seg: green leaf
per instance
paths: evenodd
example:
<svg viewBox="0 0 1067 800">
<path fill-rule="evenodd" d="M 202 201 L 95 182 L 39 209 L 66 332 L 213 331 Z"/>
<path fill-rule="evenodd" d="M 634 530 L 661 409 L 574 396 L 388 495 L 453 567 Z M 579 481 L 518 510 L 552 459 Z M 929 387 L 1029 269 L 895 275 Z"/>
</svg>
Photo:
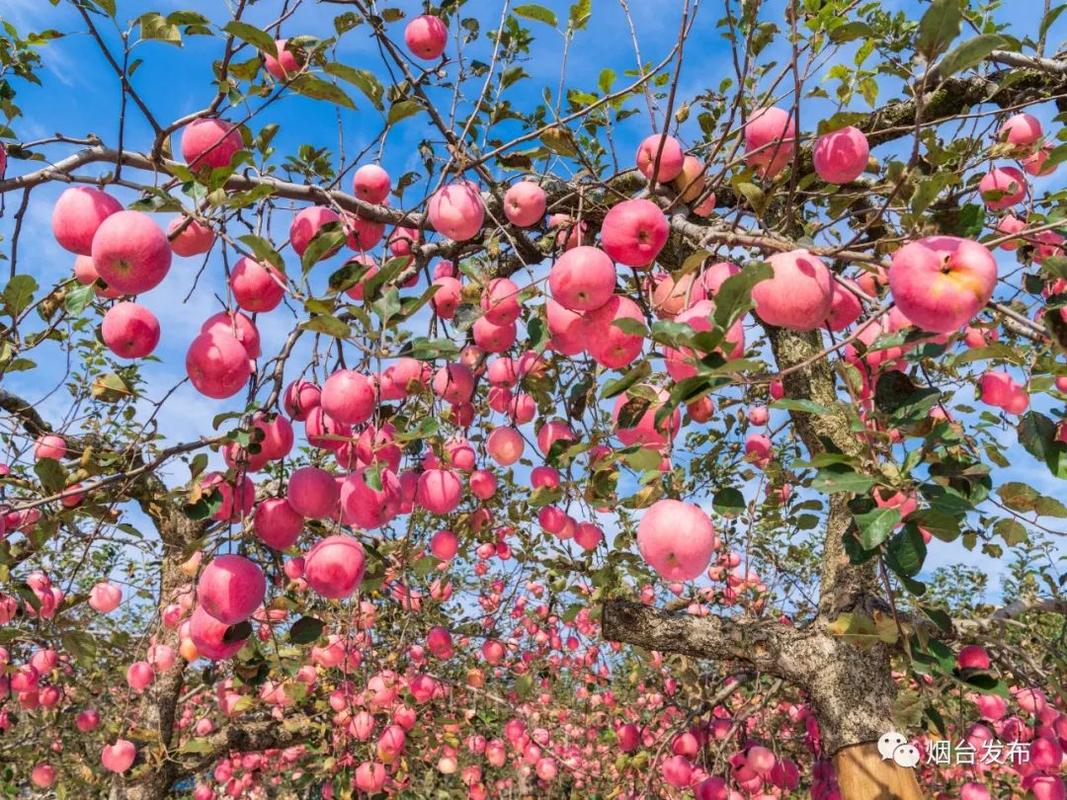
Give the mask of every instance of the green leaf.
<svg viewBox="0 0 1067 800">
<path fill-rule="evenodd" d="M 861 38 L 872 36 L 874 33 L 873 29 L 866 23 L 861 21 L 853 21 L 837 26 L 829 31 L 829 37 L 832 42 L 836 44 L 841 44 Z"/>
<path fill-rule="evenodd" d="M 556 15 L 552 10 L 543 6 L 534 4 L 529 4 L 515 7 L 513 11 L 517 16 L 541 22 L 555 28 L 558 23 Z"/>
<path fill-rule="evenodd" d="M 712 506 L 716 513 L 725 517 L 735 517 L 742 513 L 746 506 L 745 500 L 743 494 L 737 489 L 733 487 L 725 487 L 716 492 L 713 498 Z"/>
<path fill-rule="evenodd" d="M 376 109 L 380 110 L 384 108 L 382 100 L 384 93 L 384 87 L 377 77 L 368 70 L 355 68 L 335 62 L 328 62 L 324 68 L 327 73 L 353 84 L 370 100 Z"/>
<path fill-rule="evenodd" d="M 547 148 L 553 152 L 566 157 L 573 157 L 577 155 L 578 151 L 574 144 L 572 135 L 567 129 L 559 126 L 547 129 L 541 137 L 541 141 Z"/>
<path fill-rule="evenodd" d="M 895 573 L 911 578 L 920 572 L 927 553 L 927 548 L 921 533 L 916 525 L 909 523 L 904 526 L 903 530 L 890 539 L 886 551 L 886 563 Z"/>
<path fill-rule="evenodd" d="M 757 283 L 773 277 L 773 270 L 765 261 L 757 261 L 749 264 L 739 272 L 729 277 L 723 282 L 715 296 L 715 306 L 714 321 L 717 327 L 726 330 L 752 307 L 751 293 L 753 288 Z"/>
<path fill-rule="evenodd" d="M 250 44 L 258 50 L 274 57 L 278 55 L 275 41 L 272 36 L 254 26 L 234 19 L 223 27 L 224 31 Z"/>
<path fill-rule="evenodd" d="M 47 494 L 56 494 L 66 487 L 66 472 L 60 462 L 51 458 L 42 458 L 35 463 L 34 470 Z"/>
<path fill-rule="evenodd" d="M 38 288 L 38 283 L 32 276 L 25 274 L 18 274 L 11 278 L 2 293 L 5 309 L 10 316 L 16 317 L 32 303 L 33 297 Z"/>
<path fill-rule="evenodd" d="M 97 640 L 90 634 L 83 631 L 67 631 L 61 635 L 60 640 L 64 650 L 70 653 L 80 664 L 89 665 L 94 662 L 98 649 Z"/>
<path fill-rule="evenodd" d="M 568 18 L 569 27 L 573 30 L 579 30 L 584 29 L 591 17 L 591 0 L 579 0 L 570 7 Z"/>
<path fill-rule="evenodd" d="M 649 376 L 652 370 L 650 363 L 646 360 L 642 360 L 619 378 L 606 383 L 601 392 L 601 398 L 606 399 L 614 397 L 622 393 L 635 384 Z"/>
<path fill-rule="evenodd" d="M 835 464 L 819 470 L 812 481 L 811 486 L 814 490 L 829 494 L 845 492 L 860 494 L 868 492 L 875 482 L 870 476 L 857 472 L 850 466 L 846 464 Z"/>
<path fill-rule="evenodd" d="M 301 329 L 317 332 L 341 339 L 346 339 L 351 337 L 351 330 L 347 324 L 340 320 L 334 317 L 325 315 L 313 315 L 307 320 L 300 325 Z"/>
<path fill-rule="evenodd" d="M 1002 518 L 995 523 L 993 527 L 993 531 L 1002 538 L 1009 547 L 1013 547 L 1024 543 L 1028 541 L 1028 536 L 1025 528 L 1021 523 L 1014 519 L 1008 518 Z"/>
<path fill-rule="evenodd" d="M 609 68 L 604 68 L 600 73 L 598 80 L 598 87 L 602 94 L 606 95 L 610 94 L 616 77 L 615 71 Z"/>
<path fill-rule="evenodd" d="M 307 617 L 305 616 L 296 621 L 291 628 L 289 632 L 289 640 L 295 644 L 306 644 L 316 641 L 320 636 L 324 627 L 323 621 L 313 617 Z"/>
<path fill-rule="evenodd" d="M 959 33 L 962 21 L 962 13 L 960 7 L 960 0 L 933 0 L 919 23 L 916 50 L 930 62 L 946 49 Z"/>
<path fill-rule="evenodd" d="M 317 231 L 307 247 L 301 258 L 302 269 L 305 273 L 321 260 L 334 254 L 346 242 L 347 236 L 340 222 L 331 222 L 325 224 Z"/>
<path fill-rule="evenodd" d="M 289 84 L 289 88 L 304 96 L 333 103 L 340 106 L 355 110 L 356 106 L 349 96 L 338 86 L 309 73 L 300 73 Z"/>
<path fill-rule="evenodd" d="M 395 124 L 424 110 L 422 105 L 417 100 L 403 100 L 392 105 L 389 110 L 387 120 L 389 125 Z"/>
<path fill-rule="evenodd" d="M 192 754 L 205 754 L 213 751 L 215 746 L 208 738 L 202 737 L 194 737 L 183 742 L 178 752 Z"/>
<path fill-rule="evenodd" d="M 285 269 L 284 261 L 282 257 L 268 240 L 262 237 L 257 236 L 249 234 L 238 237 L 239 241 L 248 246 L 258 261 L 268 263 L 275 267 L 280 271 L 284 273 Z"/>
<path fill-rule="evenodd" d="M 83 311 L 90 305 L 95 296 L 95 288 L 92 284 L 88 285 L 80 285 L 68 290 L 64 300 L 64 306 L 67 313 L 74 317 L 80 316 Z"/>
<path fill-rule="evenodd" d="M 937 67 L 939 77 L 943 80 L 957 73 L 975 66 L 988 56 L 993 50 L 1005 48 L 1009 43 L 1005 37 L 995 34 L 981 34 L 962 43 L 950 51 L 942 58 Z"/>
<path fill-rule="evenodd" d="M 860 531 L 860 542 L 867 551 L 876 548 L 882 544 L 900 521 L 901 517 L 899 508 L 881 507 L 862 514 L 855 514 L 854 519 Z"/>
<path fill-rule="evenodd" d="M 1053 475 L 1060 478 L 1067 478 L 1067 446 L 1057 439 L 1057 425 L 1046 416 L 1036 411 L 1029 411 L 1020 420 L 1017 430 L 1019 441 L 1028 452 L 1040 461 L 1044 462 Z M 1046 317 L 1058 317 L 1058 314 L 1045 314 Z"/>
<path fill-rule="evenodd" d="M 783 398 L 774 401 L 770 404 L 770 408 L 775 409 L 781 409 L 790 411 L 807 413 L 817 415 L 824 415 L 830 413 L 831 410 L 822 405 L 810 400 L 802 399 Z"/>
<path fill-rule="evenodd" d="M 140 27 L 142 40 L 157 40 L 181 46 L 182 40 L 181 33 L 179 27 L 157 12 L 150 12 L 140 16 L 137 21 Z"/>
<path fill-rule="evenodd" d="M 223 639 L 224 643 L 232 643 L 245 640 L 253 633 L 250 622 L 246 620 L 234 625 L 229 626 L 225 632 Z"/>
<path fill-rule="evenodd" d="M 940 393 L 935 389 L 918 387 L 908 375 L 899 371 L 891 371 L 879 377 L 875 390 L 875 404 L 879 411 L 888 414 L 895 425 L 917 422 L 927 417 L 930 409 L 939 401 Z"/>
</svg>

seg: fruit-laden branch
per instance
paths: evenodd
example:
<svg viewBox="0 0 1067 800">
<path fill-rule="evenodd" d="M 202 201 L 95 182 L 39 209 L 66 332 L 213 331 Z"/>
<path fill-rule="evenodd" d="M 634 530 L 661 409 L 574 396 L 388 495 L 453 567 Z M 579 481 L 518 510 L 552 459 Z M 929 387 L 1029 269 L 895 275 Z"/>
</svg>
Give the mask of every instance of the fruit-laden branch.
<svg viewBox="0 0 1067 800">
<path fill-rule="evenodd" d="M 311 740 L 314 724 L 312 719 L 301 713 L 286 717 L 284 723 L 274 719 L 256 720 L 228 724 L 207 737 L 203 752 L 192 754 L 171 754 L 177 761 L 176 779 L 202 772 L 232 752 L 254 752 L 306 743 Z"/>
<path fill-rule="evenodd" d="M 774 675 L 795 675 L 795 665 L 791 663 L 793 646 L 800 633 L 794 629 L 772 620 L 729 619 L 714 615 L 698 616 L 681 613 L 671 613 L 643 604 L 619 600 L 611 600 L 604 604 L 602 615 L 602 632 L 606 640 L 623 642 L 653 650 L 676 653 L 695 658 L 714 658 L 740 661 Z"/>
</svg>

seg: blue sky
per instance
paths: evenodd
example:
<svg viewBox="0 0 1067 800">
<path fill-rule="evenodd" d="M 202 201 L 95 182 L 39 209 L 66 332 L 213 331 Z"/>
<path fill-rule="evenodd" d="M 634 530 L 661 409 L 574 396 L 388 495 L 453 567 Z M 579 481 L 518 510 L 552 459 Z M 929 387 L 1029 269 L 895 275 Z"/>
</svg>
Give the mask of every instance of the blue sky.
<svg viewBox="0 0 1067 800">
<path fill-rule="evenodd" d="M 50 27 L 72 34 L 43 49 L 45 88 L 20 85 L 19 103 L 24 115 L 14 126 L 23 141 L 49 135 L 57 129 L 74 136 L 93 131 L 111 144 L 116 140 L 119 94 L 116 81 L 78 17 L 65 4 L 56 9 L 41 0 L 5 0 L 5 12 L 22 31 Z M 163 329 L 160 362 L 145 367 L 152 397 L 160 397 L 184 376 L 183 353 L 202 320 L 222 309 L 214 294 L 224 296 L 217 250 L 197 292 L 180 304 L 199 259 L 176 259 L 167 280 L 140 300 L 158 315 Z M 221 53 L 221 39 L 191 36 L 181 49 L 155 41 L 139 45 L 134 54 L 145 59 L 133 80 L 159 120 L 168 121 L 203 107 L 213 94 L 210 65 Z M 364 150 L 383 123 L 369 102 L 353 90 L 357 112 L 291 94 L 256 117 L 255 126 L 275 121 L 283 127 L 274 142 L 280 155 L 292 151 L 300 144 L 337 148 L 339 119 L 347 154 Z M 569 54 L 566 87 L 594 91 L 600 71 L 609 67 L 617 73 L 616 86 L 625 85 L 634 66 L 630 35 L 617 2 L 594 0 L 594 22 L 579 34 Z M 43 287 L 68 276 L 74 258 L 55 244 L 48 227 L 52 203 L 63 187 L 52 185 L 35 190 L 21 245 L 20 268 L 31 271 Z M 680 98 L 718 84 L 730 71 L 725 47 L 715 26 L 722 5 L 705 0 L 689 43 L 680 82 Z M 210 419 L 220 412 L 235 409 L 233 401 L 208 401 L 187 385 L 180 388 L 162 411 L 161 428 L 173 442 L 190 440 L 210 430 Z M 681 3 L 665 0 L 630 3 L 644 61 L 659 62 L 676 40 Z M 544 25 L 529 23 L 538 40 L 523 67 L 530 76 L 515 98 L 534 106 L 544 86 L 557 89 L 563 39 Z M 388 138 L 382 162 L 394 178 L 410 170 L 423 171 L 415 147 L 428 132 L 425 116 L 403 122 Z M 284 24 L 283 35 L 332 35 L 332 18 L 345 7 L 306 3 Z M 998 473 L 998 480 L 1021 480 L 1057 497 L 1063 486 L 1019 447 L 1011 447 L 1012 467 Z M 171 0 L 120 2 L 120 20 L 148 11 L 198 10 L 217 21 L 226 21 L 220 1 Z M 387 79 L 367 30 L 361 27 L 343 37 L 338 56 L 345 64 L 374 70 Z M 933 545 L 928 568 L 966 560 L 994 576 L 1003 570 L 1003 564 L 955 545 Z M 616 139 L 624 169 L 649 123 L 642 97 L 630 101 L 640 111 L 620 126 Z M 275 352 L 295 319 L 290 311 L 281 309 L 258 320 L 264 353 Z M 52 369 L 6 377 L 5 384 L 36 401 L 56 382 Z M 152 133 L 135 109 L 128 111 L 127 145 L 146 150 Z M 478 0 L 465 6 L 464 15 L 480 18 L 483 32 L 497 24 L 500 3 Z M 1010 11 L 1019 31 L 1033 30 L 1040 2 L 1016 3 Z M 822 100 L 802 105 L 802 129 L 809 131 L 832 109 Z M 246 20 L 264 25 L 277 15 L 281 2 L 260 2 L 251 7 Z M 58 419 L 67 410 L 67 399 L 61 391 L 40 404 L 47 418 Z M 0 235 L 9 240 L 16 196 L 7 197 L 8 210 L 0 220 Z M 1049 42 L 1059 42 L 1067 31 L 1067 14 L 1049 31 Z M 1035 190 L 1064 186 L 1063 167 L 1059 174 L 1039 181 Z M 882 2 L 884 9 L 906 8 L 917 18 L 917 2 Z M 40 349 L 39 363 L 61 363 L 59 351 Z M 782 2 L 766 4 L 765 18 L 781 20 Z M 1034 111 L 1049 128 L 1055 110 L 1049 104 Z M 1034 406 L 1046 410 L 1058 407 L 1049 397 L 1034 398 Z M 25 162 L 12 161 L 7 170 L 11 175 L 33 168 Z M 487 60 L 489 45 L 483 38 L 472 54 Z M 409 15 L 416 13 L 422 4 L 396 0 Z M 568 3 L 545 1 L 564 19 Z M 765 52 L 766 60 L 781 54 L 781 43 Z M 68 150 L 54 146 L 47 154 L 57 158 Z M 868 110 L 858 97 L 849 110 Z M 1007 429 L 1004 442 L 1014 444 L 1015 432 Z M 892 146 L 875 151 L 880 157 L 893 152 Z M 125 201 L 133 200 L 130 192 L 115 191 Z M 420 315 L 413 324 L 425 326 L 427 315 Z M 682 133 L 696 130 L 692 119 Z M 117 38 L 105 28 L 111 46 Z M 892 87 L 884 84 L 882 102 Z"/>
</svg>

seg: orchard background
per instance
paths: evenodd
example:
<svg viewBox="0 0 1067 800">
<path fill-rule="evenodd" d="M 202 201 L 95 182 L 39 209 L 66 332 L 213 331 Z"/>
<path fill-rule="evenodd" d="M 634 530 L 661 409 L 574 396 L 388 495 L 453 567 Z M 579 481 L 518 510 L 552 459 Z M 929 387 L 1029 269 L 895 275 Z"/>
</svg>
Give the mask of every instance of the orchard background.
<svg viewBox="0 0 1067 800">
<path fill-rule="evenodd" d="M 0 643 L 0 781 L 7 796 L 149 798 L 279 797 L 888 798 L 1064 798 L 1066 648 L 1062 482 L 1067 476 L 1067 254 L 1064 250 L 1067 72 L 1064 6 L 1044 0 L 890 0 L 471 2 L 340 0 L 6 0 L 0 10 L 0 233 L 2 244 Z M 888 759 L 875 742 L 893 730 Z"/>
</svg>

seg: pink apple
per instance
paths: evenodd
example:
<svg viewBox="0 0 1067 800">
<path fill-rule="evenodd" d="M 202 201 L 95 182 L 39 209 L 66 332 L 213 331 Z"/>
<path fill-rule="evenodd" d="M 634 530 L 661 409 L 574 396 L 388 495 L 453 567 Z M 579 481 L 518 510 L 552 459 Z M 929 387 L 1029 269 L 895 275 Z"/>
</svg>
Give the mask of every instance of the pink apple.
<svg viewBox="0 0 1067 800">
<path fill-rule="evenodd" d="M 201 326 L 200 333 L 218 333 L 234 337 L 241 343 L 245 350 L 249 359 L 258 358 L 261 353 L 259 332 L 252 320 L 246 315 L 238 311 L 229 312 L 223 311 L 208 318 Z"/>
<path fill-rule="evenodd" d="M 515 323 L 500 325 L 494 324 L 486 317 L 479 317 L 472 326 L 471 331 L 476 345 L 483 350 L 490 353 L 500 353 L 505 351 L 513 345 L 517 336 L 517 328 Z"/>
<path fill-rule="evenodd" d="M 452 531 L 446 530 L 441 530 L 434 534 L 430 541 L 430 552 L 437 558 L 442 561 L 449 561 L 455 556 L 458 551 L 458 539 Z"/>
<path fill-rule="evenodd" d="M 663 211 L 653 202 L 643 199 L 625 200 L 612 207 L 605 216 L 601 231 L 602 248 L 612 260 L 634 267 L 646 267 L 654 261 L 668 239 L 669 226 Z"/>
<path fill-rule="evenodd" d="M 404 39 L 409 51 L 418 58 L 429 61 L 435 60 L 442 55 L 446 46 L 448 34 L 447 28 L 441 19 L 432 15 L 421 15 L 411 20 L 405 28 Z"/>
<path fill-rule="evenodd" d="M 246 639 L 238 639 L 231 641 L 226 641 L 226 636 L 230 627 L 209 614 L 202 606 L 197 605 L 190 616 L 188 630 L 189 638 L 195 646 L 197 654 L 211 660 L 222 660 L 230 658 L 240 650 Z"/>
<path fill-rule="evenodd" d="M 697 376 L 697 367 L 693 362 L 702 358 L 705 354 L 696 352 L 686 347 L 678 349 L 664 346 L 663 353 L 668 373 L 674 381 L 680 381 Z M 676 316 L 674 322 L 687 324 L 697 332 L 711 331 L 712 326 L 711 320 L 714 312 L 714 304 L 709 300 L 701 300 Z M 729 359 L 739 358 L 743 355 L 745 344 L 743 323 L 738 319 L 725 334 L 724 343 L 728 349 L 720 345 L 716 350 Z"/>
<path fill-rule="evenodd" d="M 986 206 L 992 210 L 1001 210 L 1017 204 L 1026 198 L 1028 184 L 1025 177 L 1019 169 L 1010 166 L 994 168 L 979 181 L 979 191 Z"/>
<path fill-rule="evenodd" d="M 530 227 L 541 221 L 546 211 L 547 199 L 545 192 L 539 185 L 531 181 L 524 180 L 513 185 L 505 192 L 503 209 L 506 218 L 513 224 L 519 227 Z"/>
<path fill-rule="evenodd" d="M 656 501 L 646 512 L 639 523 L 637 538 L 638 546 L 643 558 L 666 580 L 682 581 L 694 579 L 707 567 L 716 544 L 715 530 L 706 514 L 696 505 L 670 499 Z"/>
<path fill-rule="evenodd" d="M 680 410 L 676 407 L 670 416 L 657 426 L 655 419 L 658 411 L 668 399 L 668 393 L 660 388 L 657 392 L 659 402 L 650 403 L 638 420 L 629 427 L 619 427 L 619 418 L 624 407 L 634 399 L 625 394 L 619 395 L 614 403 L 612 418 L 617 427 L 616 434 L 624 446 L 640 445 L 663 450 L 674 437 L 680 426 Z"/>
<path fill-rule="evenodd" d="M 861 175 L 867 165 L 869 156 L 869 146 L 865 135 L 858 128 L 847 126 L 819 137 L 813 151 L 813 162 L 816 172 L 824 181 L 834 184 L 844 184 L 852 182 Z"/>
<path fill-rule="evenodd" d="M 997 235 L 1009 235 L 1013 236 L 1026 230 L 1027 226 L 1026 222 L 1017 218 L 1010 212 L 998 221 L 996 228 Z M 1021 238 L 1014 238 L 1002 242 L 999 246 L 1006 251 L 1013 251 L 1017 249 L 1021 242 Z"/>
<path fill-rule="evenodd" d="M 321 595 L 330 599 L 340 599 L 350 596 L 359 586 L 363 578 L 365 559 L 363 548 L 359 541 L 347 535 L 334 535 L 319 541 L 305 556 L 304 578 L 312 589 Z"/>
<path fill-rule="evenodd" d="M 437 232 L 457 242 L 467 241 L 475 237 L 481 229 L 485 218 L 485 207 L 477 186 L 469 181 L 458 181 L 442 187 L 433 194 L 427 203 L 427 214 L 429 222 Z"/>
<path fill-rule="evenodd" d="M 338 370 L 327 379 L 322 388 L 321 397 L 321 407 L 333 419 L 344 424 L 359 424 L 369 419 L 373 415 L 376 405 L 375 389 L 372 383 L 363 375 L 353 370 Z"/>
<path fill-rule="evenodd" d="M 519 288 L 514 282 L 507 278 L 495 278 L 490 281 L 482 293 L 480 304 L 485 313 L 484 318 L 496 325 L 505 325 L 516 321 L 520 316 L 522 307 L 519 298 Z"/>
<path fill-rule="evenodd" d="M 888 276 L 890 288 L 897 307 L 915 325 L 925 330 L 938 333 L 949 333 L 967 324 L 990 299 L 997 279 L 997 265 L 989 250 L 977 242 L 950 236 L 936 236 L 918 240 L 905 245 L 894 253 Z"/>
<path fill-rule="evenodd" d="M 434 514 L 443 515 L 451 513 L 460 503 L 462 491 L 461 483 L 455 473 L 449 470 L 439 469 L 428 469 L 419 476 L 416 499 L 419 505 Z"/>
<path fill-rule="evenodd" d="M 172 258 L 170 243 L 162 230 L 148 215 L 135 211 L 119 211 L 107 217 L 101 224 L 94 235 L 91 253 L 96 269 L 100 276 L 109 286 L 126 294 L 138 294 L 156 287 L 168 273 Z"/>
<path fill-rule="evenodd" d="M 391 187 L 391 180 L 389 174 L 380 166 L 376 164 L 367 164 L 358 168 L 353 177 L 353 191 L 356 196 L 365 201 L 376 205 L 384 203 L 388 198 Z"/>
<path fill-rule="evenodd" d="M 227 121 L 214 118 L 202 118 L 193 121 L 186 126 L 181 138 L 181 155 L 190 167 L 197 170 L 202 168 L 215 169 L 229 166 L 235 154 L 243 148 L 243 141 L 239 129 Z"/>
<path fill-rule="evenodd" d="M 574 542 L 585 550 L 590 551 L 595 550 L 603 540 L 603 532 L 600 527 L 592 523 L 584 522 L 577 525 L 574 535 Z"/>
<path fill-rule="evenodd" d="M 672 319 L 687 307 L 706 298 L 706 292 L 698 276 L 692 273 L 686 273 L 677 277 L 670 275 L 654 276 L 655 282 L 651 302 L 653 311 L 661 318 Z"/>
<path fill-rule="evenodd" d="M 88 600 L 89 606 L 99 613 L 106 614 L 118 608 L 122 599 L 122 591 L 120 587 L 108 582 L 99 582 L 91 588 Z"/>
<path fill-rule="evenodd" d="M 659 154 L 659 168 L 655 180 L 666 183 L 675 179 L 682 172 L 684 165 L 684 155 L 681 144 L 677 139 L 668 135 L 654 134 L 645 138 L 640 144 L 635 157 L 638 170 L 648 179 L 652 179 L 654 170 L 656 166 L 657 154 Z"/>
<path fill-rule="evenodd" d="M 1033 153 L 1022 159 L 1020 163 L 1026 173 L 1035 176 L 1045 176 L 1053 174 L 1057 168 L 1057 164 L 1045 165 L 1051 153 L 1050 148 L 1046 146 L 1040 148 Z"/>
<path fill-rule="evenodd" d="M 584 332 L 586 339 L 588 352 L 598 364 L 610 368 L 617 369 L 630 365 L 642 351 L 644 339 L 641 335 L 628 333 L 613 323 L 626 319 L 644 323 L 644 316 L 639 306 L 630 298 L 614 294 L 606 303 L 596 309 L 586 312 Z"/>
<path fill-rule="evenodd" d="M 48 789 L 54 784 L 56 776 L 55 769 L 50 765 L 46 763 L 39 763 L 33 767 L 30 776 L 31 783 L 37 788 Z"/>
<path fill-rule="evenodd" d="M 243 344 L 235 336 L 216 330 L 206 333 L 202 333 L 193 340 L 186 355 L 186 371 L 193 385 L 201 394 L 214 399 L 225 399 L 239 392 L 247 383 L 251 373 L 248 354 Z"/>
<path fill-rule="evenodd" d="M 120 302 L 107 311 L 101 324 L 101 336 L 106 346 L 114 353 L 123 358 L 131 359 L 144 357 L 153 352 L 160 339 L 160 325 L 154 314 L 142 305 L 130 302 Z"/>
<path fill-rule="evenodd" d="M 824 263 L 806 250 L 799 249 L 770 256 L 767 260 L 773 271 L 773 277 L 755 284 L 752 293 L 756 314 L 764 323 L 798 330 L 811 330 L 821 326 L 832 309 L 833 290 L 831 275 Z"/>
<path fill-rule="evenodd" d="M 749 117 L 744 130 L 747 163 L 755 168 L 761 174 L 767 177 L 773 177 L 791 162 L 795 148 L 795 123 L 791 113 L 776 107 L 768 107 L 756 111 Z"/>
<path fill-rule="evenodd" d="M 435 278 L 434 285 L 438 287 L 432 298 L 434 309 L 439 317 L 446 320 L 453 319 L 457 307 L 460 303 L 462 298 L 462 283 L 454 277 L 446 277 Z"/>
<path fill-rule="evenodd" d="M 258 262 L 243 256 L 234 266 L 230 275 L 230 286 L 238 306 L 244 310 L 254 312 L 269 312 L 278 306 L 284 297 L 286 289 L 286 277 L 272 264 Z"/>
<path fill-rule="evenodd" d="M 705 174 L 705 164 L 693 156 L 688 155 L 684 157 L 682 170 L 673 181 L 674 187 L 679 193 L 679 198 L 686 203 L 693 203 L 701 196 L 704 191 L 706 181 Z"/>
<path fill-rule="evenodd" d="M 1031 114 L 1025 113 L 1019 113 L 1010 117 L 1001 127 L 998 135 L 1001 140 L 1018 147 L 1029 147 L 1039 142 L 1043 134 L 1042 126 L 1039 120 Z"/>
<path fill-rule="evenodd" d="M 294 511 L 308 518 L 322 519 L 333 516 L 339 497 L 339 487 L 333 476 L 328 472 L 312 466 L 305 466 L 296 470 L 290 475 L 287 491 L 287 500 Z"/>
<path fill-rule="evenodd" d="M 74 268 L 74 276 L 80 285 L 94 285 L 100 277 L 91 256 L 79 255 L 75 257 Z M 98 285 L 93 288 L 96 297 L 111 299 L 116 299 L 122 296 L 122 292 L 110 287 Z"/>
<path fill-rule="evenodd" d="M 101 755 L 101 763 L 109 771 L 121 774 L 127 771 L 132 765 L 136 756 L 136 747 L 131 741 L 119 738 L 113 744 L 105 745 Z"/>
<path fill-rule="evenodd" d="M 296 52 L 287 47 L 287 39 L 279 39 L 275 41 L 277 56 L 264 52 L 263 56 L 265 69 L 278 81 L 283 81 L 293 78 L 300 72 L 301 64 Z"/>
<path fill-rule="evenodd" d="M 854 283 L 845 279 L 841 279 L 832 283 L 832 300 L 831 309 L 826 320 L 827 327 L 833 331 L 841 331 L 853 324 L 862 315 L 863 307 L 858 296 L 848 287 L 855 287 Z"/>
<path fill-rule="evenodd" d="M 588 246 L 579 246 L 564 253 L 551 268 L 549 276 L 549 286 L 553 299 L 569 310 L 580 311 L 596 309 L 605 304 L 615 291 L 616 271 L 611 258 L 600 249 Z"/>
<path fill-rule="evenodd" d="M 524 452 L 524 442 L 522 436 L 515 428 L 507 427 L 500 427 L 494 429 L 489 435 L 486 441 L 486 449 L 492 459 L 502 466 L 509 466 L 517 462 Z"/>
<path fill-rule="evenodd" d="M 51 222 L 53 233 L 58 243 L 67 250 L 85 256 L 91 255 L 93 239 L 100 225 L 110 216 L 123 210 L 122 204 L 102 190 L 90 187 L 73 187 L 64 190 L 54 205 Z"/>
<path fill-rule="evenodd" d="M 127 683 L 132 690 L 137 693 L 141 693 L 151 685 L 155 679 L 155 673 L 150 664 L 145 661 L 138 661 L 133 663 L 128 667 L 126 675 Z"/>
<path fill-rule="evenodd" d="M 298 255 L 303 256 L 311 242 L 325 225 L 341 222 L 340 216 L 332 209 L 324 206 L 312 206 L 302 210 L 294 217 L 290 226 L 290 242 L 294 250 Z M 321 257 L 325 258 L 329 257 L 336 253 L 340 246 L 339 244 Z"/>
<path fill-rule="evenodd" d="M 214 230 L 209 226 L 197 220 L 184 217 L 176 217 L 169 223 L 167 232 L 172 252 L 179 257 L 191 257 L 204 254 L 210 251 L 216 238 Z"/>
<path fill-rule="evenodd" d="M 474 376 L 470 369 L 462 364 L 454 363 L 440 368 L 435 375 L 432 384 L 434 393 L 449 403 L 458 404 L 469 402 L 474 390 Z"/>
<path fill-rule="evenodd" d="M 985 649 L 978 645 L 968 645 L 961 648 L 957 656 L 957 665 L 962 669 L 971 669 L 986 670 L 990 669 L 991 663 L 989 656 Z"/>
<path fill-rule="evenodd" d="M 35 442 L 34 453 L 35 460 L 47 459 L 60 460 L 64 458 L 67 454 L 67 449 L 66 444 L 63 438 L 57 435 L 51 434 L 46 434 L 39 437 Z"/>
<path fill-rule="evenodd" d="M 692 766 L 688 759 L 683 756 L 673 756 L 664 760 L 660 771 L 663 778 L 668 784 L 676 788 L 684 788 L 688 787 L 692 780 L 693 770 Z"/>
<path fill-rule="evenodd" d="M 741 271 L 738 265 L 728 262 L 718 262 L 710 266 L 701 274 L 700 283 L 709 299 L 714 297 L 723 283 L 730 277 Z"/>
<path fill-rule="evenodd" d="M 265 577 L 261 568 L 249 559 L 238 555 L 223 555 L 215 558 L 203 569 L 197 584 L 197 598 L 203 609 L 224 624 L 233 625 L 248 619 L 263 601 L 266 589 Z"/>
</svg>

